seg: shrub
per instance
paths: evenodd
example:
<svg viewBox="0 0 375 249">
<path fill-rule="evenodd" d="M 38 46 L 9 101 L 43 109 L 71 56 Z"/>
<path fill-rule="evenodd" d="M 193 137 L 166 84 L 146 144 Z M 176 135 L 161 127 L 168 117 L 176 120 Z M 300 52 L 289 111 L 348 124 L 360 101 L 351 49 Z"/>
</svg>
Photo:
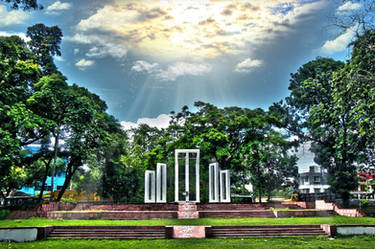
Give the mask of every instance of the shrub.
<svg viewBox="0 0 375 249">
<path fill-rule="evenodd" d="M 70 197 L 66 198 L 62 198 L 60 202 L 63 203 L 77 204 L 77 202 L 74 198 Z"/>
<path fill-rule="evenodd" d="M 362 208 L 365 208 L 369 206 L 370 205 L 370 201 L 365 199 L 364 200 L 360 200 L 361 204 L 360 202 Z"/>
<path fill-rule="evenodd" d="M 0 220 L 6 219 L 6 217 L 12 212 L 10 210 L 6 209 L 0 209 Z"/>
</svg>

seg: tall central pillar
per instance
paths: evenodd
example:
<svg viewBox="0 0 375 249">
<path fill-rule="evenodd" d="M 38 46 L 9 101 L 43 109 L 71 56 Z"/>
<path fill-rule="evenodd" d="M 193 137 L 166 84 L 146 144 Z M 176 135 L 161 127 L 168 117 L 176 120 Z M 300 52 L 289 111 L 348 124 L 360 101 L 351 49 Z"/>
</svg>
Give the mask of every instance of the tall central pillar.
<svg viewBox="0 0 375 249">
<path fill-rule="evenodd" d="M 175 151 L 175 202 L 200 202 L 200 196 L 199 173 L 199 161 L 200 153 L 199 149 L 179 149 Z"/>
</svg>

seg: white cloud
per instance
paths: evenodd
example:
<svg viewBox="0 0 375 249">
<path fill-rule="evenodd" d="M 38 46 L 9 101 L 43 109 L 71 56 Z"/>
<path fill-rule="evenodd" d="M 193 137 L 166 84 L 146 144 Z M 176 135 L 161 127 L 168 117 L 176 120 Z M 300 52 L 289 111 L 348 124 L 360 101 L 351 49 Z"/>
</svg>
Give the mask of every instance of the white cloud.
<svg viewBox="0 0 375 249">
<path fill-rule="evenodd" d="M 150 63 L 146 61 L 141 60 L 137 60 L 139 61 L 136 61 L 131 69 L 132 70 L 138 72 L 143 72 L 152 73 L 156 71 L 159 65 L 158 63 Z"/>
<path fill-rule="evenodd" d="M 8 11 L 6 7 L 4 5 L 0 5 L 0 26 L 5 26 L 14 25 L 23 24 L 30 18 L 30 14 L 27 12 L 19 10 L 14 10 Z"/>
<path fill-rule="evenodd" d="M 235 72 L 244 73 L 248 73 L 252 71 L 256 68 L 260 67 L 263 63 L 263 61 L 262 60 L 247 58 L 238 64 L 236 66 L 234 70 Z"/>
<path fill-rule="evenodd" d="M 327 41 L 324 44 L 321 49 L 322 52 L 328 54 L 334 54 L 343 51 L 347 48 L 347 46 L 353 39 L 356 33 L 355 32 L 356 28 L 350 28 L 346 30 L 346 32 L 338 36 L 336 39 Z"/>
<path fill-rule="evenodd" d="M 97 47 L 92 47 L 86 54 L 87 57 L 101 58 L 106 56 L 107 54 L 108 53 L 104 50 Z"/>
<path fill-rule="evenodd" d="M 84 59 L 79 60 L 75 65 L 81 70 L 84 70 L 88 68 L 89 67 L 93 66 L 95 63 L 95 61 L 91 60 L 87 60 L 83 58 Z"/>
<path fill-rule="evenodd" d="M 196 64 L 184 62 L 178 62 L 171 65 L 166 68 L 168 69 L 162 69 L 158 63 L 150 63 L 146 61 L 140 60 L 135 62 L 131 70 L 142 73 L 147 73 L 153 75 L 157 79 L 161 81 L 175 81 L 178 77 L 183 76 L 189 75 L 194 76 L 199 76 L 209 72 L 212 70 L 212 66 L 208 64 Z"/>
<path fill-rule="evenodd" d="M 63 2 L 57 1 L 51 5 L 47 7 L 46 12 L 46 14 L 51 15 L 55 15 L 59 14 L 59 12 L 63 10 L 67 10 L 71 8 L 72 4 L 67 2 Z"/>
<path fill-rule="evenodd" d="M 64 62 L 65 60 L 60 56 L 53 56 L 54 60 L 60 62 Z"/>
<path fill-rule="evenodd" d="M 0 31 L 0 36 L 14 36 L 14 35 L 18 36 L 26 42 L 30 40 L 30 38 L 29 37 L 25 37 L 27 36 L 23 33 L 11 32 Z"/>
<path fill-rule="evenodd" d="M 96 34 L 76 34 L 73 36 L 69 36 L 65 38 L 65 40 L 82 44 L 94 44 L 94 47 L 89 50 L 86 55 L 90 57 L 94 57 L 101 58 L 106 56 L 110 56 L 117 59 L 122 59 L 126 56 L 128 51 L 127 46 L 120 42 L 118 37 L 111 37 L 110 35 Z"/>
<path fill-rule="evenodd" d="M 175 81 L 178 77 L 186 75 L 190 75 L 197 76 L 202 75 L 211 71 L 212 70 L 212 66 L 208 64 L 195 64 L 183 62 L 178 62 L 173 65 L 169 66 L 167 70 L 161 70 L 157 73 L 156 77 L 162 81 Z"/>
<path fill-rule="evenodd" d="M 343 4 L 344 5 L 339 6 L 337 10 L 337 14 L 344 14 L 350 11 L 352 11 L 360 9 L 363 6 L 359 3 L 354 3 L 349 1 Z"/>
<path fill-rule="evenodd" d="M 79 50 L 80 52 L 79 48 L 74 48 L 73 52 L 75 56 L 76 55 L 79 53 Z"/>
<path fill-rule="evenodd" d="M 64 38 L 64 40 L 69 41 L 70 41 L 82 44 L 88 44 L 92 43 L 92 42 L 96 37 L 97 36 L 93 36 L 81 34 L 74 34 L 74 36 L 68 36 Z"/>
<path fill-rule="evenodd" d="M 122 120 L 121 125 L 124 130 L 129 130 L 133 128 L 137 128 L 138 126 L 142 124 L 146 124 L 150 126 L 151 127 L 155 127 L 160 129 L 163 128 L 167 128 L 171 119 L 169 115 L 165 114 L 160 114 L 158 117 L 154 118 L 140 118 L 136 123 L 132 122 L 123 121 Z"/>
</svg>

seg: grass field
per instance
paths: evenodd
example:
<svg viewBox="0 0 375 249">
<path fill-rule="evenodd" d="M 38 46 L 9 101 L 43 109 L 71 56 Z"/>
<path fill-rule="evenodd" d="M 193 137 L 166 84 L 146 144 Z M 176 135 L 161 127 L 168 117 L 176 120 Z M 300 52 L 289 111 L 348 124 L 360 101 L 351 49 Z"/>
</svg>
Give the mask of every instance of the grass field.
<svg viewBox="0 0 375 249">
<path fill-rule="evenodd" d="M 341 216 L 335 216 L 331 217 L 309 217 L 287 218 L 204 218 L 187 220 L 179 219 L 162 219 L 140 220 L 68 220 L 56 219 L 34 218 L 15 220 L 0 220 L 0 227 L 20 227 L 24 226 L 28 227 L 33 226 L 64 225 L 278 225 L 301 224 L 370 224 L 375 225 L 375 218 L 371 217 L 358 217 L 354 218 Z"/>
<path fill-rule="evenodd" d="M 289 249 L 293 248 L 302 249 L 319 248 L 323 249 L 330 248 L 364 248 L 368 249 L 375 248 L 375 238 L 371 236 L 354 236 L 352 237 L 340 237 L 333 239 L 322 237 L 299 237 L 277 238 L 263 238 L 241 239 L 186 239 L 164 240 L 157 239 L 153 240 L 48 240 L 25 243 L 0 243 L 0 249 L 29 249 L 33 248 L 58 249 L 71 249 L 75 248 L 92 249 L 134 248 L 151 248 L 155 249 L 160 248 L 166 249 L 177 248 L 188 248 L 201 249 L 205 248 L 220 249 L 244 248 L 271 249 L 275 248 L 280 249 Z"/>
</svg>

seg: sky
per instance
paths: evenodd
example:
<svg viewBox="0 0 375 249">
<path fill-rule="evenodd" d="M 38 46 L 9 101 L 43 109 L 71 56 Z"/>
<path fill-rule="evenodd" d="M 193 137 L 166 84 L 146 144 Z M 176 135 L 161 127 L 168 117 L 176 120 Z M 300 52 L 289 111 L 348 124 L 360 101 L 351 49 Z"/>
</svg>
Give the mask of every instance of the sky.
<svg viewBox="0 0 375 249">
<path fill-rule="evenodd" d="M 185 104 L 192 109 L 195 101 L 204 101 L 220 107 L 235 106 L 266 109 L 273 103 L 281 100 L 290 94 L 288 90 L 290 73 L 295 73 L 299 67 L 318 56 L 344 60 L 349 57 L 350 51 L 347 47 L 354 37 L 353 29 L 339 31 L 332 26 L 333 18 L 347 15 L 362 8 L 361 4 L 336 0 L 242 0 L 238 1 L 216 0 L 84 0 L 77 1 L 60 0 L 41 0 L 44 10 L 32 11 L 18 11 L 9 9 L 5 4 L 0 2 L 0 35 L 9 35 L 16 34 L 24 37 L 27 27 L 39 23 L 43 23 L 48 26 L 57 25 L 61 28 L 64 36 L 62 42 L 62 57 L 55 57 L 55 62 L 62 73 L 67 76 L 69 84 L 76 83 L 99 95 L 109 106 L 108 112 L 116 117 L 125 128 L 133 127 L 143 122 L 158 127 L 166 127 L 169 121 L 168 114 L 172 111 L 178 112 Z"/>
</svg>

